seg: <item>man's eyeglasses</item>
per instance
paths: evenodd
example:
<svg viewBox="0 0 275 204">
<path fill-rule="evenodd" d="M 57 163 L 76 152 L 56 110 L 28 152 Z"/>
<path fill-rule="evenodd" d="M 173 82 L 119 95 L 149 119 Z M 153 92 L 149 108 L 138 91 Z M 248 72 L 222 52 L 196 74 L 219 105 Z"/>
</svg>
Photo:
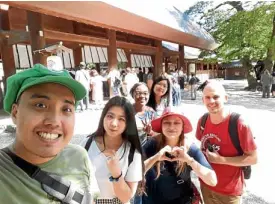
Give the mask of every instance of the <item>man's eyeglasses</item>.
<svg viewBox="0 0 275 204">
<path fill-rule="evenodd" d="M 143 95 L 144 96 L 148 96 L 150 94 L 147 92 L 135 92 L 135 96 L 140 97 Z"/>
</svg>

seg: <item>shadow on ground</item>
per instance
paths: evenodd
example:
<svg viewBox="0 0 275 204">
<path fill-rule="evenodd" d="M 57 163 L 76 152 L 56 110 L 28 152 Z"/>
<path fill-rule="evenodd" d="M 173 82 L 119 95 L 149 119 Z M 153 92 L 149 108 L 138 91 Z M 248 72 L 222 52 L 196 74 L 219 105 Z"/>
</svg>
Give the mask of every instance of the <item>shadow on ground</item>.
<svg viewBox="0 0 275 204">
<path fill-rule="evenodd" d="M 258 204 L 275 204 L 274 202 L 266 202 L 264 199 L 253 194 L 250 194 L 248 191 L 247 194 L 243 196 L 242 204 L 249 204 L 253 203 Z"/>
<path fill-rule="evenodd" d="M 250 109 L 255 109 L 266 110 L 275 112 L 275 98 L 264 98 L 260 97 L 262 96 L 260 92 L 246 91 L 244 90 L 244 86 L 241 85 L 237 83 L 235 84 L 237 85 L 225 86 L 228 96 L 228 104 L 231 105 L 240 105 Z M 202 92 L 200 91 L 197 92 L 197 100 L 191 100 L 191 99 L 189 91 L 184 91 L 183 96 L 183 103 L 189 104 L 193 104 L 202 105 Z"/>
</svg>

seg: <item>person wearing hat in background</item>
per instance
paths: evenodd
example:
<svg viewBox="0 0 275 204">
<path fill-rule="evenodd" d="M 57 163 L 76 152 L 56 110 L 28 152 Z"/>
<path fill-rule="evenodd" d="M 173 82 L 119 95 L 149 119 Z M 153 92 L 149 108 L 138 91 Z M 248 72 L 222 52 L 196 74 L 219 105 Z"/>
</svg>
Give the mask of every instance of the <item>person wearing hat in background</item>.
<svg viewBox="0 0 275 204">
<path fill-rule="evenodd" d="M 91 80 L 90 74 L 85 70 L 86 66 L 87 65 L 83 62 L 80 62 L 80 64 L 79 68 L 76 72 L 75 76 L 75 80 L 77 80 L 79 82 L 85 87 L 86 91 L 86 95 L 80 102 L 81 111 L 83 111 L 84 103 L 86 107 L 86 110 L 88 110 L 89 106 L 89 95 Z"/>
<path fill-rule="evenodd" d="M 188 118 L 178 113 L 170 108 L 166 108 L 162 116 L 152 121 L 151 123 L 153 131 L 160 133 L 158 136 L 151 137 L 143 147 L 144 152 L 146 156 L 145 164 L 146 178 L 146 193 L 148 194 L 143 196 L 143 204 L 151 204 L 155 203 L 162 204 L 182 204 L 199 203 L 201 199 L 198 192 L 193 184 L 192 184 L 190 175 L 191 169 L 206 183 L 212 186 L 216 186 L 217 180 L 215 173 L 199 148 L 194 143 L 189 146 L 184 144 L 184 140 L 185 134 L 192 132 L 192 126 Z"/>
<path fill-rule="evenodd" d="M 51 70 L 40 64 L 36 64 L 34 67 L 11 76 L 7 80 L 7 90 L 4 101 L 4 110 L 10 114 L 13 121 L 16 126 L 16 137 L 14 143 L 0 151 L 0 199 L 1 203 L 17 204 L 18 203 L 34 204 L 57 203 L 83 203 L 87 204 L 92 203 L 91 182 L 95 182 L 93 170 L 86 151 L 78 145 L 68 144 L 73 136 L 75 121 L 75 109 L 77 101 L 81 100 L 86 94 L 86 89 L 78 82 L 74 80 L 66 70 Z"/>
</svg>

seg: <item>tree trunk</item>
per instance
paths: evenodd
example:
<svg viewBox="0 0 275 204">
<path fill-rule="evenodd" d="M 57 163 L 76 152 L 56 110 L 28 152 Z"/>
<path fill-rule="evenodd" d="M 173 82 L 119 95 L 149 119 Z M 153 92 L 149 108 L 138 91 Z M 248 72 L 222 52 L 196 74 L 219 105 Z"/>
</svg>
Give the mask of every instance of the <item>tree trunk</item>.
<svg viewBox="0 0 275 204">
<path fill-rule="evenodd" d="M 265 60 L 264 59 L 265 69 L 266 69 L 271 73 L 273 70 L 273 60 L 275 56 L 274 57 L 275 53 L 274 54 L 275 47 L 274 49 L 275 43 L 275 16 L 274 14 L 273 21 L 273 29 L 271 37 L 269 46 L 267 50 L 267 56 Z"/>
<path fill-rule="evenodd" d="M 248 88 L 247 86 L 246 89 L 251 90 L 256 88 L 257 84 L 256 75 L 252 65 L 251 61 L 248 56 L 247 56 L 242 59 L 242 64 L 246 72 L 248 84 Z"/>
</svg>

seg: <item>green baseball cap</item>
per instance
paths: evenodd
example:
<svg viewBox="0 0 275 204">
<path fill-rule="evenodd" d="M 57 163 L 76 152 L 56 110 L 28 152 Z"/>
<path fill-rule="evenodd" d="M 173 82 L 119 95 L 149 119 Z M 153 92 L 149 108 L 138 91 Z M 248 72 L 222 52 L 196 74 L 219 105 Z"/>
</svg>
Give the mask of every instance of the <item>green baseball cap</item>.
<svg viewBox="0 0 275 204">
<path fill-rule="evenodd" d="M 72 78 L 67 70 L 53 70 L 48 68 L 40 64 L 36 64 L 31 68 L 13 75 L 7 78 L 7 89 L 4 100 L 4 110 L 9 113 L 11 113 L 11 109 L 13 104 L 17 101 L 20 95 L 27 89 L 35 85 L 47 83 L 55 83 L 63 85 L 72 91 L 77 102 L 86 96 L 86 90 L 84 86 L 80 83 Z"/>
</svg>

